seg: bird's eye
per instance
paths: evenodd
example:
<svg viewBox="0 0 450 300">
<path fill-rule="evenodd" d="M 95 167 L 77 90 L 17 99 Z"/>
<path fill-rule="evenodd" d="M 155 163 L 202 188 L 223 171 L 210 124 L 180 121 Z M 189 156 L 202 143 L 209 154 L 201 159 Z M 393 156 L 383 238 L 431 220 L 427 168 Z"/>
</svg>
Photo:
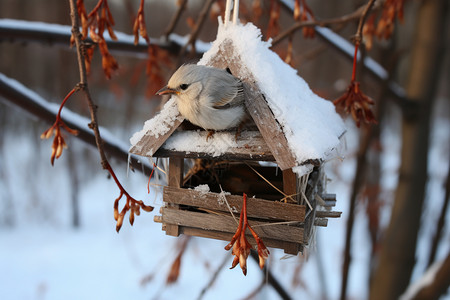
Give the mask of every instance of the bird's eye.
<svg viewBox="0 0 450 300">
<path fill-rule="evenodd" d="M 187 84 L 181 84 L 180 87 L 182 90 L 186 90 L 187 89 L 189 85 Z"/>
</svg>

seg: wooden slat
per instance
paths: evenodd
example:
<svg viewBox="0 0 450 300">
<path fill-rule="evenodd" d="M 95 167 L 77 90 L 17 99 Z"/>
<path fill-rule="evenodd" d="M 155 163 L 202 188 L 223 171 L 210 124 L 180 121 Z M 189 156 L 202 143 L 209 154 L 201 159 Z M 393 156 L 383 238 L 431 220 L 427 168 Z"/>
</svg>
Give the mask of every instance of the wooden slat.
<svg viewBox="0 0 450 300">
<path fill-rule="evenodd" d="M 136 145 L 131 148 L 129 152 L 140 156 L 144 156 L 149 157 L 153 155 L 176 129 L 180 126 L 183 121 L 180 114 L 166 133 L 157 137 L 153 135 L 149 130 Z"/>
<path fill-rule="evenodd" d="M 180 229 L 180 233 L 182 234 L 199 237 L 221 240 L 229 242 L 234 234 L 219 231 L 209 230 L 205 230 L 198 228 L 181 226 Z M 301 245 L 297 243 L 291 242 L 282 241 L 274 239 L 267 238 L 263 241 L 266 247 L 282 249 L 288 254 L 297 255 L 301 246 Z M 251 235 L 252 234 L 247 234 L 247 238 L 248 242 L 252 245 L 253 249 L 257 249 L 256 243 Z"/>
<path fill-rule="evenodd" d="M 218 215 L 173 209 L 167 207 L 162 209 L 162 219 L 164 224 L 174 224 L 180 226 L 194 227 L 206 230 L 212 230 L 226 232 L 234 234 L 237 228 L 236 221 L 231 216 L 223 215 Z M 262 224 L 268 224 L 263 222 L 251 221 L 250 224 L 255 231 L 263 240 L 266 238 L 278 239 L 289 242 L 302 243 L 304 238 L 304 234 L 303 228 L 292 226 L 282 225 L 256 226 Z"/>
<path fill-rule="evenodd" d="M 168 185 L 174 188 L 181 188 L 183 180 L 184 164 L 184 158 L 174 157 L 169 158 L 169 172 Z M 175 236 L 179 236 L 180 232 L 180 227 L 175 224 L 165 224 L 165 230 L 168 235 Z M 174 209 L 178 209 L 178 204 L 168 203 L 167 205 Z"/>
<path fill-rule="evenodd" d="M 296 221 L 303 222 L 305 215 L 305 206 L 303 205 L 290 204 L 253 198 L 248 198 L 247 205 L 247 213 L 249 217 L 269 218 L 270 219 L 288 221 Z M 211 192 L 205 193 L 199 191 L 175 188 L 171 187 L 164 187 L 163 196 L 164 201 L 170 203 L 187 205 L 207 209 L 221 211 L 229 213 L 229 209 L 219 196 L 220 194 Z M 226 195 L 227 202 L 234 211 L 236 213 L 240 212 L 243 200 L 242 196 L 230 195 Z"/>
<path fill-rule="evenodd" d="M 251 87 L 245 83 L 244 86 L 245 101 L 247 109 L 268 145 L 281 170 L 289 169 L 295 167 L 297 164 L 295 159 L 288 145 L 287 140 L 281 128 L 274 117 L 265 99 L 255 87 Z"/>
<path fill-rule="evenodd" d="M 183 179 L 184 165 L 184 160 L 183 158 L 175 157 L 171 157 L 169 160 L 169 176 L 168 185 L 172 187 L 179 188 L 182 186 Z"/>
<path fill-rule="evenodd" d="M 289 169 L 282 171 L 283 173 L 283 190 L 286 195 L 295 195 L 297 192 L 297 180 L 298 182 L 297 175 L 291 170 L 293 169 Z M 292 198 L 296 199 L 299 197 L 295 196 Z"/>
<path fill-rule="evenodd" d="M 340 218 L 342 213 L 343 212 L 335 211 L 316 211 L 316 217 L 319 218 Z"/>
<path fill-rule="evenodd" d="M 153 156 L 156 157 L 164 157 L 181 156 L 187 158 L 205 158 L 210 159 L 233 160 L 244 160 L 267 161 L 274 161 L 275 159 L 259 131 L 243 131 L 236 140 L 236 147 L 232 146 L 224 153 L 218 156 L 214 156 L 210 153 L 200 152 L 191 152 L 177 151 L 169 149 L 168 150 L 164 143 Z M 206 140 L 208 133 L 207 131 L 201 131 L 197 133 Z M 231 132 L 221 133 L 222 134 L 227 134 L 231 135 L 233 140 L 235 139 L 235 131 Z M 185 131 L 176 132 L 177 135 L 188 135 L 189 133 Z M 209 139 L 210 145 L 214 145 L 215 136 Z M 172 138 L 171 136 L 168 141 Z"/>
<path fill-rule="evenodd" d="M 244 82 L 245 104 L 249 113 L 268 145 L 280 168 L 284 170 L 291 168 L 297 165 L 296 161 L 289 147 L 285 136 L 280 126 L 274 117 L 266 101 L 261 93 L 254 83 L 254 76 L 248 73 L 247 68 L 241 66 L 244 65 L 234 53 L 234 47 L 231 40 L 225 40 L 219 48 L 217 55 L 212 58 L 207 64 L 219 68 L 229 68 L 234 76 L 238 77 Z"/>
</svg>

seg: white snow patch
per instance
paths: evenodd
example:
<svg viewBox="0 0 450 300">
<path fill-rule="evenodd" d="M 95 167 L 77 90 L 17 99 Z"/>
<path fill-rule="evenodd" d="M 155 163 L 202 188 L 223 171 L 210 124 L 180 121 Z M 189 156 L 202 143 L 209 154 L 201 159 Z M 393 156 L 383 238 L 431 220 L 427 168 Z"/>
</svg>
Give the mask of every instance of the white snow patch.
<svg viewBox="0 0 450 300">
<path fill-rule="evenodd" d="M 164 106 L 162 110 L 154 117 L 151 119 L 146 121 L 142 130 L 136 133 L 131 137 L 130 142 L 132 146 L 136 146 L 137 143 L 148 133 L 148 134 L 157 138 L 161 135 L 163 135 L 168 132 L 173 125 L 176 120 L 181 120 L 183 119 L 179 113 L 175 99 L 171 98 Z"/>
<path fill-rule="evenodd" d="M 210 188 L 209 188 L 208 184 L 202 184 L 200 185 L 195 187 L 194 190 L 197 191 L 198 191 L 202 193 L 206 193 L 210 192 Z"/>
<path fill-rule="evenodd" d="M 192 131 L 176 132 L 167 140 L 163 146 L 164 149 L 179 151 L 183 151 L 189 153 L 207 153 L 215 157 L 219 156 L 226 152 L 233 147 L 237 147 L 238 145 L 233 134 L 229 134 L 228 132 L 217 132 L 207 140 L 203 131 L 198 130 L 196 131 Z"/>
</svg>

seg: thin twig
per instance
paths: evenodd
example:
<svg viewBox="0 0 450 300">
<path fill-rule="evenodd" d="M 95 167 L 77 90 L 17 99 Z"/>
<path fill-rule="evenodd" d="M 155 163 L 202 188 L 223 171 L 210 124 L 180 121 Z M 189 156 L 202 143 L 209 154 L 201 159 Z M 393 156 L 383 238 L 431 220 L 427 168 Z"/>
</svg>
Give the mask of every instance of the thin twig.
<svg viewBox="0 0 450 300">
<path fill-rule="evenodd" d="M 103 168 L 109 172 L 120 190 L 120 194 L 114 203 L 114 217 L 117 221 L 116 228 L 117 233 L 120 229 L 125 215 L 130 209 L 130 224 L 133 225 L 135 212 L 141 208 L 148 212 L 154 209 L 153 207 L 144 205 L 142 200 L 138 201 L 129 195 L 127 191 L 122 186 L 114 172 L 106 157 L 103 141 L 101 137 L 96 114 L 97 107 L 92 100 L 87 83 L 87 75 L 85 62 L 84 45 L 82 41 L 82 36 L 79 30 L 79 20 L 76 4 L 76 0 L 70 0 L 70 13 L 72 25 L 72 34 L 75 42 L 80 76 L 80 81 L 77 86 L 83 93 L 88 103 L 90 114 L 91 122 L 89 126 L 94 133 L 96 145 L 101 159 L 101 164 Z M 122 196 L 126 196 L 126 203 L 119 215 L 118 203 Z"/>
<path fill-rule="evenodd" d="M 187 0 L 182 0 L 175 14 L 164 33 L 164 35 L 166 38 L 167 41 L 169 36 L 172 32 L 173 32 L 177 24 L 181 17 L 182 13 L 185 9 L 187 4 Z"/>
<path fill-rule="evenodd" d="M 201 291 L 200 294 L 197 299 L 199 300 L 203 299 L 204 296 L 208 290 L 212 287 L 216 280 L 219 274 L 224 268 L 229 259 L 229 257 L 228 252 L 224 257 L 221 263 L 216 269 L 209 281 L 206 285 Z"/>
<path fill-rule="evenodd" d="M 363 16 L 367 15 L 367 13 L 365 14 L 368 5 L 363 5 L 351 13 L 343 16 L 326 20 L 312 20 L 300 22 L 297 22 L 274 38 L 272 42 L 272 46 L 274 46 L 283 40 L 291 35 L 296 31 L 301 29 L 304 27 L 311 27 L 318 26 L 323 27 L 332 25 L 337 24 L 345 24 L 359 19 Z M 382 6 L 377 4 L 377 8 Z M 373 0 L 370 1 L 374 2 Z"/>
<path fill-rule="evenodd" d="M 361 43 L 362 41 L 362 33 L 365 22 L 369 13 L 372 9 L 373 5 L 374 7 L 375 0 L 369 0 L 369 1 L 365 7 L 363 12 L 360 18 L 357 30 L 355 37 L 355 42 L 357 43 Z"/>
<path fill-rule="evenodd" d="M 81 39 L 81 34 L 79 30 L 79 23 L 76 5 L 76 0 L 70 0 L 70 11 L 72 26 L 72 34 L 75 41 L 78 63 L 80 79 L 79 88 L 83 92 L 88 103 L 89 108 L 90 112 L 91 122 L 89 126 L 94 132 L 97 148 L 99 152 L 101 160 L 102 167 L 107 170 L 108 163 L 103 147 L 103 142 L 101 138 L 98 126 L 97 117 L 96 113 L 97 107 L 93 102 L 89 90 L 87 83 L 86 67 L 84 61 L 85 61 L 83 52 L 84 46 Z"/>
<path fill-rule="evenodd" d="M 292 299 L 291 297 L 277 279 L 273 276 L 272 272 L 268 269 L 267 264 L 262 270 L 263 274 L 266 274 L 267 281 L 277 292 L 282 299 L 287 300 Z M 250 255 L 255 261 L 258 265 L 259 261 L 259 257 L 257 252 L 253 250 L 251 250 Z"/>
<path fill-rule="evenodd" d="M 195 51 L 195 42 L 206 19 L 208 13 L 212 5 L 215 0 L 206 0 L 202 10 L 201 11 L 197 21 L 191 33 L 188 41 L 183 47 L 180 51 L 180 56 L 178 57 L 182 58 L 186 52 L 187 48 L 190 46 L 192 47 L 191 52 Z"/>
</svg>

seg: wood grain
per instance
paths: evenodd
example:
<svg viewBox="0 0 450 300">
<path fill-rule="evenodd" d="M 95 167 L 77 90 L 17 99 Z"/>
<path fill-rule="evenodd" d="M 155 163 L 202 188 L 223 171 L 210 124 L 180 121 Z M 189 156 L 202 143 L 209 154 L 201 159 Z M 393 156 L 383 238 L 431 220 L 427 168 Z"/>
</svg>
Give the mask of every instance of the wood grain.
<svg viewBox="0 0 450 300">
<path fill-rule="evenodd" d="M 226 232 L 233 234 L 236 230 L 237 226 L 236 222 L 230 215 L 217 215 L 183 210 L 171 209 L 170 207 L 162 208 L 162 217 L 163 223 L 168 224 L 182 225 L 182 226 L 198 228 L 206 230 L 212 230 Z M 281 225 L 257 226 L 266 223 L 255 221 L 250 221 L 250 224 L 255 231 L 263 240 L 266 238 L 278 239 L 289 242 L 302 243 L 304 238 L 303 232 L 303 228 L 293 226 Z"/>
<path fill-rule="evenodd" d="M 267 218 L 268 219 L 286 221 L 296 221 L 303 222 L 305 217 L 305 210 L 307 208 L 303 205 L 299 205 L 266 200 L 254 198 L 248 198 L 247 207 L 247 213 L 249 217 Z M 210 192 L 206 193 L 193 190 L 182 189 L 166 186 L 163 191 L 163 198 L 165 202 L 176 204 L 180 204 L 207 209 L 230 213 L 227 205 L 223 202 L 218 193 L 214 193 Z M 235 214 L 241 211 L 241 208 L 243 200 L 242 196 L 230 195 L 225 195 L 226 199 Z"/>
</svg>

